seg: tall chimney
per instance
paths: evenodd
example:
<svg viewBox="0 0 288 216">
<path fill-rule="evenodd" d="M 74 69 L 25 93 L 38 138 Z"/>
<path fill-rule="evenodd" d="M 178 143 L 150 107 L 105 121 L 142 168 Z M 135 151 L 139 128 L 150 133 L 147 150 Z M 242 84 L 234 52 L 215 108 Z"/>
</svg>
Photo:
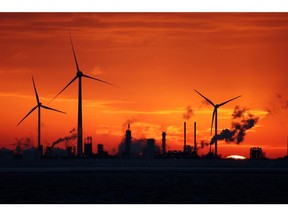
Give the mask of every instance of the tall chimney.
<svg viewBox="0 0 288 216">
<path fill-rule="evenodd" d="M 184 122 L 184 144 L 183 153 L 187 152 L 186 151 L 186 122 Z"/>
<path fill-rule="evenodd" d="M 126 131 L 126 137 L 125 142 L 126 140 L 125 144 L 126 142 L 126 150 L 125 154 L 126 152 L 126 157 L 129 158 L 130 158 L 130 149 L 132 136 L 131 135 L 130 124 L 128 124 L 128 129 Z"/>
<path fill-rule="evenodd" d="M 196 153 L 197 149 L 196 136 L 196 122 L 194 122 L 194 150 Z"/>
<path fill-rule="evenodd" d="M 162 155 L 165 156 L 166 154 L 166 132 L 162 132 Z"/>
</svg>

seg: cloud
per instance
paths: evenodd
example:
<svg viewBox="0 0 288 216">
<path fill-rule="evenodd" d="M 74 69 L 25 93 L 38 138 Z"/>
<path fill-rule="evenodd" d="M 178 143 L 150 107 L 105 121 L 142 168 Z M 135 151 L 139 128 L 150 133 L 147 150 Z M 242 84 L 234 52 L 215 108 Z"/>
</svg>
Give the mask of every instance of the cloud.
<svg viewBox="0 0 288 216">
<path fill-rule="evenodd" d="M 131 131 L 133 125 L 133 133 L 136 135 L 133 137 L 138 136 L 136 137 L 153 138 L 159 138 L 161 135 L 162 130 L 162 126 L 160 125 L 147 122 L 135 122 L 131 127 Z"/>
<path fill-rule="evenodd" d="M 20 51 L 14 55 L 13 58 L 17 59 L 18 60 L 22 60 L 27 58 L 31 56 L 27 53 L 22 51 Z"/>
<path fill-rule="evenodd" d="M 132 102 L 120 100 L 83 100 L 83 107 L 90 108 L 95 108 L 101 110 L 102 113 L 109 114 L 113 114 L 116 107 L 122 104 L 128 104 Z M 19 98 L 35 101 L 35 96 L 34 92 L 28 95 L 29 94 L 23 94 L 16 92 L 0 92 L 0 97 L 16 98 L 20 99 Z M 78 98 L 57 98 L 50 104 L 54 103 L 63 104 L 63 103 L 68 104 L 74 104 L 78 102 Z M 43 97 L 39 94 L 40 101 L 45 104 L 48 105 L 52 98 L 53 97 Z M 127 113 L 132 114 L 134 113 L 127 112 Z"/>
<path fill-rule="evenodd" d="M 133 103 L 131 101 L 117 100 L 83 100 L 83 106 L 91 108 L 94 107 L 102 109 L 101 113 L 110 114 L 130 114 L 159 115 L 183 114 L 187 109 L 180 108 L 159 110 L 145 111 L 146 110 L 115 109 L 114 105 Z M 0 92 L 0 97 L 13 97 L 20 98 L 31 99 L 35 100 L 35 94 L 29 95 L 23 94 L 15 92 Z M 224 119 L 231 118 L 231 113 L 233 113 L 234 109 L 228 108 L 222 108 L 217 111 L 222 115 L 218 115 L 218 119 Z M 267 117 L 271 113 L 266 110 L 255 109 L 250 111 L 261 118 Z M 207 115 L 212 114 L 213 110 L 208 108 L 209 109 L 198 109 L 193 110 L 194 115 Z M 73 99 L 74 98 L 58 98 L 54 101 L 63 102 L 67 102 L 74 103 L 78 101 L 77 98 Z M 40 96 L 40 100 L 48 101 L 52 99 L 48 97 L 44 97 Z"/>
<path fill-rule="evenodd" d="M 15 74 L 17 75 L 22 74 L 26 74 L 31 73 L 30 69 L 22 67 L 14 68 L 8 67 L 6 68 L 1 68 L 0 70 L 0 74 L 6 74 L 4 75 L 11 74 Z"/>
<path fill-rule="evenodd" d="M 120 129 L 117 127 L 105 124 L 100 124 L 102 125 L 97 125 L 96 132 L 97 134 L 112 135 L 116 135 L 120 136 L 124 134 L 122 133 L 121 133 L 116 129 Z"/>
<path fill-rule="evenodd" d="M 273 114 L 277 112 L 287 110 L 288 108 L 288 100 L 284 95 L 277 93 L 276 92 L 273 96 L 273 97 L 270 103 L 268 108 L 266 108 L 266 109 L 269 114 Z"/>
<path fill-rule="evenodd" d="M 33 36 L 34 39 L 41 38 L 45 38 L 61 34 L 68 31 L 72 31 L 75 37 L 84 37 L 89 40 L 96 42 L 99 48 L 124 48 L 129 46 L 130 48 L 148 45 L 152 45 L 170 42 L 181 44 L 191 44 L 192 35 L 195 41 L 199 40 L 211 43 L 206 33 L 213 34 L 221 44 L 243 43 L 243 39 L 259 38 L 271 34 L 271 31 L 286 31 L 288 28 L 287 22 L 288 18 L 286 14 L 257 13 L 154 13 L 35 13 L 18 13 L 8 14 L 0 13 L 1 24 L 0 22 L 1 32 L 0 39 L 25 39 Z M 253 45 L 254 40 L 244 40 L 246 44 Z M 223 40 L 218 38 L 219 32 Z"/>
<path fill-rule="evenodd" d="M 84 106 L 87 107 L 94 107 L 103 109 L 104 108 L 111 108 L 113 104 L 114 105 L 119 104 L 123 104 L 132 103 L 128 101 L 118 100 L 84 100 L 83 103 L 84 101 Z M 109 112 L 109 110 L 105 110 L 102 112 L 106 113 L 104 112 Z"/>
<path fill-rule="evenodd" d="M 106 71 L 102 70 L 103 69 L 99 67 L 101 66 L 96 66 L 92 69 L 91 74 L 92 75 L 98 75 L 106 73 L 104 72 Z"/>
<path fill-rule="evenodd" d="M 14 97 L 18 98 L 33 99 L 31 98 L 35 99 L 35 96 L 21 94 L 12 92 L 0 92 L 0 96 L 5 97 Z"/>
<path fill-rule="evenodd" d="M 183 113 L 183 109 L 179 109 L 175 108 L 177 109 L 160 110 L 147 111 L 141 110 L 109 110 L 105 110 L 101 111 L 104 113 L 111 114 L 137 114 L 154 115 L 166 115 L 178 113 Z"/>
<path fill-rule="evenodd" d="M 163 128 L 161 125 L 149 122 L 145 122 L 135 118 L 130 118 L 126 120 L 125 121 L 122 126 L 122 133 L 124 137 L 125 132 L 127 129 L 128 124 L 130 124 L 130 129 L 132 132 L 132 137 L 136 139 L 149 138 L 161 139 L 161 135 L 163 130 Z"/>
<path fill-rule="evenodd" d="M 18 98 L 31 99 L 35 100 L 35 96 L 34 91 L 32 95 L 23 94 L 16 92 L 0 92 L 0 96 L 5 97 L 11 97 Z M 73 102 L 78 100 L 76 99 L 60 98 L 59 100 L 57 97 L 57 100 L 65 102 Z M 40 101 L 51 101 L 52 98 L 47 97 L 43 97 L 40 95 L 39 94 Z"/>
</svg>

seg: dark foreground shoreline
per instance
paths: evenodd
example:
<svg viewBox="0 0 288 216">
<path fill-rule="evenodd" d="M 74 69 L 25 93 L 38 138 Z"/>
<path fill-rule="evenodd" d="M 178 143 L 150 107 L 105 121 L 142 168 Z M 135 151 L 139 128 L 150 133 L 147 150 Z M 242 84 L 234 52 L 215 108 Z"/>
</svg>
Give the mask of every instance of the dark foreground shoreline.
<svg viewBox="0 0 288 216">
<path fill-rule="evenodd" d="M 231 160 L 107 160 L 56 160 L 12 161 L 0 161 L 0 203 L 5 204 L 120 204 L 237 204 L 288 204 L 288 160 L 237 161 Z"/>
</svg>

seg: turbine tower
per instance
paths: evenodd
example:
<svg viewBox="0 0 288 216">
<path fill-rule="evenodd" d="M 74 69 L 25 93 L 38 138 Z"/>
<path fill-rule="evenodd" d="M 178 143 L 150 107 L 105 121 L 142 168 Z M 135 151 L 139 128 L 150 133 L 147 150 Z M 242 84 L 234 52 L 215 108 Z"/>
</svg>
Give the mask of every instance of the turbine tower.
<svg viewBox="0 0 288 216">
<path fill-rule="evenodd" d="M 201 96 L 209 103 L 214 107 L 213 115 L 212 116 L 211 133 L 212 135 L 212 131 L 214 119 L 215 117 L 215 137 L 217 137 L 217 126 L 218 122 L 217 113 L 218 108 L 229 102 L 238 98 L 242 96 L 241 95 L 231 99 L 219 104 L 215 104 L 210 100 L 203 95 L 201 93 L 194 89 L 197 93 Z M 217 155 L 217 139 L 215 139 L 215 156 L 217 157 L 218 153 Z"/>
<path fill-rule="evenodd" d="M 38 109 L 38 146 L 38 150 L 42 155 L 41 146 L 41 138 L 40 140 L 41 134 L 41 108 L 42 108 L 66 114 L 66 113 L 49 107 L 42 105 L 42 103 L 40 102 L 36 88 L 36 87 L 33 76 L 32 75 L 32 80 L 36 97 L 37 105 L 33 108 L 31 110 L 17 125 L 17 126 L 21 124 L 21 122 L 25 120 L 37 107 Z"/>
<path fill-rule="evenodd" d="M 77 69 L 76 75 L 57 95 L 53 98 L 51 102 L 59 95 L 71 84 L 77 79 L 78 79 L 78 122 L 77 141 L 77 156 L 81 157 L 83 154 L 83 139 L 82 120 L 82 77 L 83 77 L 95 80 L 101 82 L 117 87 L 117 86 L 114 85 L 108 82 L 89 76 L 81 72 L 79 68 L 78 63 L 74 49 L 72 39 L 70 32 L 69 31 L 70 40 L 73 53 L 76 66 L 76 71 Z"/>
</svg>

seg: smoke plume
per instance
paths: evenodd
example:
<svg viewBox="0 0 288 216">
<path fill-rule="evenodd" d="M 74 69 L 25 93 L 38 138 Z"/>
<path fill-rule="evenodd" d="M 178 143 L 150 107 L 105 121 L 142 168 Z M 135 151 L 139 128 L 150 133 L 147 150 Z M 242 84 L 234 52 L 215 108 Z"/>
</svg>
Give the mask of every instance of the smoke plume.
<svg viewBox="0 0 288 216">
<path fill-rule="evenodd" d="M 183 117 L 185 120 L 189 120 L 191 117 L 192 116 L 194 115 L 194 111 L 192 109 L 190 105 L 186 107 L 186 111 L 183 115 Z"/>
<path fill-rule="evenodd" d="M 53 149 L 55 145 L 60 143 L 62 142 L 66 142 L 66 143 L 71 140 L 75 140 L 77 137 L 76 129 L 74 127 L 73 129 L 69 131 L 69 134 L 71 135 L 67 136 L 66 136 L 62 138 L 57 139 L 57 140 L 52 143 L 52 147 Z"/>
<path fill-rule="evenodd" d="M 248 130 L 254 127 L 257 123 L 259 119 L 260 118 L 254 115 L 255 114 L 250 113 L 248 108 L 241 108 L 240 106 L 236 106 L 232 115 L 232 117 L 233 121 L 231 125 L 231 129 L 225 129 L 221 131 L 221 133 L 211 139 L 210 144 L 214 144 L 216 140 L 223 140 L 228 143 L 234 142 L 239 145 L 243 141 L 247 131 Z"/>
<path fill-rule="evenodd" d="M 270 107 L 266 109 L 269 113 L 270 114 L 274 114 L 276 112 L 283 110 L 287 110 L 288 108 L 288 99 L 283 96 L 283 95 L 276 93 L 273 98 L 273 99 L 270 104 L 269 106 Z"/>
<path fill-rule="evenodd" d="M 210 103 L 206 100 L 202 100 L 201 103 L 202 105 L 206 106 L 210 106 Z"/>
<path fill-rule="evenodd" d="M 235 106 L 234 111 L 232 115 L 232 119 L 235 119 L 244 117 L 246 111 L 248 111 L 248 108 L 242 108 L 239 106 Z"/>
<path fill-rule="evenodd" d="M 132 125 L 130 124 L 137 122 L 138 120 L 134 118 L 130 118 L 132 119 L 128 119 L 123 123 L 122 127 L 122 131 L 125 132 L 128 126 L 128 124 Z"/>
<path fill-rule="evenodd" d="M 202 140 L 200 143 L 200 147 L 197 142 L 197 150 L 202 149 L 205 147 L 210 145 L 210 143 L 206 141 Z"/>
<path fill-rule="evenodd" d="M 26 137 L 22 138 L 19 139 L 15 138 L 16 139 L 16 143 L 12 144 L 15 145 L 17 149 L 17 147 L 26 150 L 24 149 L 32 148 L 33 146 L 32 139 L 29 137 Z"/>
<path fill-rule="evenodd" d="M 133 139 L 131 144 L 130 149 L 131 157 L 136 157 L 142 153 L 143 152 L 143 148 L 146 146 L 146 142 L 147 142 L 145 138 L 140 138 L 142 139 Z M 126 144 L 125 141 L 125 137 L 121 142 L 118 147 L 118 154 L 120 154 L 125 151 Z"/>
</svg>

